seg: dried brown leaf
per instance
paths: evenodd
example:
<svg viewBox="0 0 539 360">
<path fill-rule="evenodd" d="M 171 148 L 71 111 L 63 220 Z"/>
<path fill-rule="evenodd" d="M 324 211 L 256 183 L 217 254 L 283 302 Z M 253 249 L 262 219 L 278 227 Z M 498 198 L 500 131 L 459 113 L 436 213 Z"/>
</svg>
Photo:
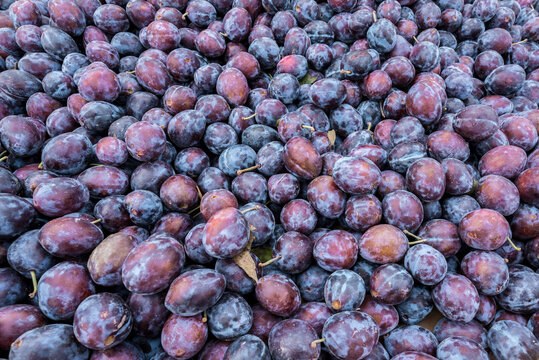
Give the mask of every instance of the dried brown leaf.
<svg viewBox="0 0 539 360">
<path fill-rule="evenodd" d="M 256 282 L 258 282 L 258 277 L 256 271 L 256 265 L 250 253 L 250 251 L 243 251 L 243 252 L 233 258 L 233 261 L 242 269 L 243 269 L 246 274 Z"/>
<path fill-rule="evenodd" d="M 329 132 L 328 130 L 327 136 L 332 146 L 335 143 L 336 139 L 336 134 L 335 130 L 330 130 Z"/>
</svg>

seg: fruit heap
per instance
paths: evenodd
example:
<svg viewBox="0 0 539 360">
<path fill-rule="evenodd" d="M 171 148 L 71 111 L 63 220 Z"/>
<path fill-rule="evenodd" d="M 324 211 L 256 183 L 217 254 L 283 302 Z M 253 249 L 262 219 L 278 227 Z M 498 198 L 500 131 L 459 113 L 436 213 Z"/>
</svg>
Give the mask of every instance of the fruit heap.
<svg viewBox="0 0 539 360">
<path fill-rule="evenodd" d="M 172 359 L 247 360 L 428 360 L 539 359 L 539 16 L 535 0 L 239 0 L 1 0 L 0 19 L 0 358 L 15 360 L 168 360 Z M 424 321 L 439 317 L 433 328 Z"/>
</svg>

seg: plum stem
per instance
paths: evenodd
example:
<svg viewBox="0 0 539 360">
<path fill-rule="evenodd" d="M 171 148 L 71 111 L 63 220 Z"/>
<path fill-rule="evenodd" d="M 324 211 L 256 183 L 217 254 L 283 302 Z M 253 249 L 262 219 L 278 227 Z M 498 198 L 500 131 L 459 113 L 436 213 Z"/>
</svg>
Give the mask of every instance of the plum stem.
<svg viewBox="0 0 539 360">
<path fill-rule="evenodd" d="M 247 120 L 252 118 L 256 116 L 258 114 L 256 113 L 252 114 L 252 115 L 245 117 L 240 118 L 243 120 Z"/>
<path fill-rule="evenodd" d="M 205 311 L 204 310 L 203 315 L 202 322 L 205 323 L 207 322 L 207 312 Z"/>
<path fill-rule="evenodd" d="M 188 10 L 187 12 L 185 12 L 182 16 L 182 18 L 184 21 L 189 14 Z"/>
<path fill-rule="evenodd" d="M 102 219 L 100 218 L 97 219 L 91 222 L 92 224 L 96 224 L 102 221 Z"/>
<path fill-rule="evenodd" d="M 419 43 L 418 39 L 414 36 L 413 37 L 414 41 L 417 43 Z"/>
<path fill-rule="evenodd" d="M 412 237 L 416 239 L 417 239 L 417 241 L 409 242 L 409 245 L 413 245 L 426 242 L 427 240 L 406 230 L 402 231 L 407 235 Z"/>
<path fill-rule="evenodd" d="M 218 33 L 224 37 L 228 37 L 228 34 L 221 32 Z"/>
<path fill-rule="evenodd" d="M 29 294 L 29 296 L 32 300 L 34 298 L 37 293 L 37 280 L 36 276 L 35 271 L 31 270 L 30 273 L 32 281 L 33 288 L 33 292 Z"/>
<path fill-rule="evenodd" d="M 376 22 L 377 20 L 376 11 L 372 11 L 373 21 Z"/>
<path fill-rule="evenodd" d="M 255 170 L 261 167 L 261 164 L 258 164 L 244 169 L 238 170 L 236 173 L 238 176 L 245 172 L 246 172 L 250 171 Z"/>
<path fill-rule="evenodd" d="M 242 210 L 241 211 L 242 214 L 244 214 L 250 211 L 257 210 L 261 209 L 260 208 L 260 206 L 258 205 L 254 206 L 253 207 Z"/>
<path fill-rule="evenodd" d="M 317 344 L 325 342 L 326 339 L 324 338 L 320 338 L 322 339 L 319 339 L 312 341 L 310 345 L 312 349 L 313 348 L 317 348 L 316 347 Z"/>
<path fill-rule="evenodd" d="M 316 132 L 315 131 L 314 127 L 307 125 L 301 125 L 301 127 L 309 130 L 312 132 Z"/>
<path fill-rule="evenodd" d="M 259 267 L 264 267 L 269 265 L 276 261 L 277 261 L 283 257 L 280 255 L 278 255 L 278 256 L 271 259 L 263 263 L 261 263 L 260 262 Z"/>
<path fill-rule="evenodd" d="M 522 249 L 516 246 L 513 242 L 508 236 L 507 239 L 507 240 L 513 248 L 517 251 L 521 251 Z"/>
<path fill-rule="evenodd" d="M 196 185 L 197 192 L 200 199 L 202 199 L 203 196 L 201 191 L 199 187 L 197 186 Z"/>
<path fill-rule="evenodd" d="M 368 124 L 367 131 L 371 131 L 372 124 L 373 123 L 369 122 L 368 121 L 367 126 Z"/>
<path fill-rule="evenodd" d="M 187 213 L 189 215 L 195 212 L 200 209 L 200 205 L 191 210 Z"/>
<path fill-rule="evenodd" d="M 386 118 L 386 116 L 383 109 L 383 105 L 381 101 L 379 102 L 381 114 L 383 118 Z"/>
<path fill-rule="evenodd" d="M 8 156 L 5 156 L 0 158 L 0 162 L 2 162 L 6 160 L 7 158 L 8 160 Z"/>
<path fill-rule="evenodd" d="M 524 43 L 528 41 L 528 39 L 525 39 L 520 41 L 510 44 L 512 45 L 515 45 Z"/>
<path fill-rule="evenodd" d="M 340 70 L 340 73 L 347 74 L 352 74 L 352 71 L 348 70 Z"/>
<path fill-rule="evenodd" d="M 5 150 L 0 153 L 0 157 L 4 156 L 7 152 L 7 150 Z"/>
</svg>

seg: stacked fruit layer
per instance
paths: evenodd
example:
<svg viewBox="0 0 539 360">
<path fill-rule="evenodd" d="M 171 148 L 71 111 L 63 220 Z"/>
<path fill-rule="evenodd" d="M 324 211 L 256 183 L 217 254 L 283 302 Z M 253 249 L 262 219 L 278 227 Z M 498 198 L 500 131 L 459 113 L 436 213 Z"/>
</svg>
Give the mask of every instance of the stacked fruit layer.
<svg viewBox="0 0 539 360">
<path fill-rule="evenodd" d="M 488 360 L 539 360 L 539 23 L 538 0 L 174 0 L 0 0 L 0 358 L 12 360 L 316 360 Z"/>
</svg>

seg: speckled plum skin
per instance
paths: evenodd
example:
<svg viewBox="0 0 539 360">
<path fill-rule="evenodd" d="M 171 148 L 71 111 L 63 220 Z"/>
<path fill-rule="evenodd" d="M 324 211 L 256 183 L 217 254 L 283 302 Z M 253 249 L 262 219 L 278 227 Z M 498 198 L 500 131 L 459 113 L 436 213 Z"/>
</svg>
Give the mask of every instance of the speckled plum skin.
<svg viewBox="0 0 539 360">
<path fill-rule="evenodd" d="M 38 279 L 50 268 L 58 261 L 51 255 L 43 249 L 39 242 L 39 230 L 32 230 L 25 233 L 11 243 L 7 251 L 7 260 L 10 266 L 26 278 L 31 278 L 30 272 L 33 271 Z"/>
<path fill-rule="evenodd" d="M 425 125 L 431 124 L 441 118 L 443 107 L 442 101 L 440 93 L 442 92 L 435 88 L 436 85 L 426 82 L 418 82 L 411 87 L 406 96 L 406 109 L 409 115 L 417 118 Z"/>
<path fill-rule="evenodd" d="M 479 180 L 475 196 L 479 204 L 484 208 L 488 208 L 499 212 L 505 216 L 509 216 L 516 212 L 520 204 L 520 197 L 518 188 L 511 181 L 504 177 L 497 175 L 487 175 Z"/>
<path fill-rule="evenodd" d="M 326 281 L 324 289 L 324 296 L 327 307 L 336 311 L 350 311 L 359 307 L 362 303 L 364 299 L 366 291 L 364 282 L 360 275 L 350 270 L 338 270 L 331 274 Z"/>
<path fill-rule="evenodd" d="M 272 314 L 285 317 L 294 314 L 299 308 L 301 304 L 301 298 L 299 290 L 294 282 L 283 275 L 277 274 L 271 274 L 260 278 L 255 290 L 256 297 L 260 304 L 261 305 Z"/>
<path fill-rule="evenodd" d="M 531 271 L 515 269 L 513 271 L 510 269 L 509 281 L 504 291 L 496 296 L 496 301 L 499 306 L 508 311 L 520 314 L 526 314 L 535 312 L 539 310 L 539 275 Z"/>
<path fill-rule="evenodd" d="M 204 223 L 193 226 L 186 235 L 184 239 L 184 244 L 185 250 L 187 257 L 196 262 L 200 264 L 206 264 L 211 262 L 213 258 L 209 255 L 208 255 L 203 246 L 202 241 L 203 232 L 205 223 Z"/>
<path fill-rule="evenodd" d="M 55 256 L 65 258 L 70 258 L 91 252 L 103 239 L 103 233 L 98 226 L 83 218 L 66 217 L 62 217 L 50 221 L 41 228 L 39 235 L 39 241 L 45 250 Z"/>
<path fill-rule="evenodd" d="M 353 235 L 346 231 L 342 230 L 334 230 L 325 234 L 315 242 L 313 250 L 313 256 L 320 267 L 328 271 L 333 271 L 341 269 L 348 269 L 352 267 L 357 260 L 358 252 L 358 244 Z"/>
<path fill-rule="evenodd" d="M 250 202 L 241 207 L 240 211 L 251 209 L 243 214 L 244 216 L 250 226 L 250 236 L 254 236 L 253 242 L 253 246 L 259 246 L 267 242 L 274 235 L 275 227 L 275 218 L 271 210 L 266 206 L 260 203 Z"/>
<path fill-rule="evenodd" d="M 325 323 L 322 333 L 322 337 L 326 339 L 325 344 L 332 355 L 340 359 L 350 360 L 355 359 L 362 359 L 372 352 L 378 341 L 379 335 L 379 330 L 377 325 L 373 318 L 363 312 L 355 311 L 346 311 L 332 315 Z"/>
<path fill-rule="evenodd" d="M 42 183 L 35 188 L 33 195 L 33 201 L 34 205 L 39 212 L 50 217 L 59 217 L 80 210 L 86 203 L 89 199 L 89 190 L 81 183 L 74 179 L 61 177 L 48 180 Z"/>
<path fill-rule="evenodd" d="M 323 326 L 326 321 L 333 313 L 323 302 L 305 302 L 300 308 L 297 313 L 293 315 L 293 319 L 299 319 L 305 321 L 311 325 L 318 335 L 321 336 Z"/>
<path fill-rule="evenodd" d="M 146 359 L 145 354 L 137 347 L 128 342 L 124 342 L 117 345 L 112 348 L 104 350 L 98 351 L 94 351 L 91 356 L 89 360 L 107 360 L 111 359 L 126 360 L 142 360 Z"/>
<path fill-rule="evenodd" d="M 411 351 L 407 351 L 402 353 L 401 353 L 390 359 L 393 360 L 435 360 L 436 358 L 430 355 L 421 352 Z"/>
<path fill-rule="evenodd" d="M 135 69 L 137 78 L 142 87 L 158 96 L 164 95 L 169 86 L 172 84 L 172 78 L 165 65 L 158 60 L 147 57 L 142 57 L 137 62 Z"/>
<path fill-rule="evenodd" d="M 0 331 L 2 334 L 2 338 L 0 338 L 0 349 L 4 350 L 8 350 L 13 342 L 20 336 L 26 332 L 39 327 L 46 325 L 47 321 L 45 317 L 38 307 L 30 305 L 19 304 L 17 305 L 11 305 L 0 308 Z"/>
<path fill-rule="evenodd" d="M 82 301 L 96 292 L 95 286 L 92 282 L 88 272 L 85 267 L 74 262 L 69 261 L 60 263 L 51 268 L 42 275 L 38 283 L 38 295 L 39 306 L 42 312 L 49 318 L 55 320 L 68 320 L 72 318 L 77 308 Z"/>
<path fill-rule="evenodd" d="M 239 208 L 238 201 L 234 195 L 229 191 L 225 189 L 214 189 L 216 190 L 211 190 L 205 193 L 202 198 L 200 204 L 200 211 L 205 220 L 207 221 L 216 213 L 220 210 L 228 207 Z"/>
<path fill-rule="evenodd" d="M 385 224 L 381 224 L 372 227 L 364 233 L 359 242 L 359 251 L 362 258 L 377 264 L 384 264 L 398 261 L 404 257 L 406 252 L 408 249 L 408 240 L 404 233 L 394 226 Z"/>
<path fill-rule="evenodd" d="M 510 235 L 510 227 L 508 222 L 501 214 L 496 211 L 488 209 L 479 209 L 471 212 L 464 216 L 460 222 L 458 228 L 460 238 L 469 246 L 475 249 L 484 250 L 494 250 L 502 246 Z"/>
<path fill-rule="evenodd" d="M 441 219 L 434 219 L 423 224 L 419 229 L 418 236 L 426 240 L 425 244 L 430 245 L 442 253 L 446 257 L 454 256 L 459 250 L 461 246 L 461 241 L 458 234 L 458 230 L 457 226 L 449 221 Z"/>
<path fill-rule="evenodd" d="M 59 358 L 78 360 L 87 360 L 90 354 L 89 350 L 77 342 L 73 332 L 73 326 L 64 324 L 51 324 L 31 330 L 21 335 L 14 343 L 10 350 L 9 358 L 15 360 L 42 359 L 61 359 Z"/>
<path fill-rule="evenodd" d="M 137 335 L 149 338 L 154 338 L 160 335 L 162 327 L 170 315 L 164 304 L 165 292 L 155 294 L 145 295 L 131 293 L 127 300 L 127 303 L 131 311 L 133 318 L 133 332 Z"/>
<path fill-rule="evenodd" d="M 128 336 L 131 331 L 133 324 L 132 314 L 129 308 L 119 295 L 103 292 L 89 297 L 79 305 L 74 317 L 73 328 L 75 336 L 79 342 L 90 349 L 99 350 L 103 350 L 111 348 L 120 343 Z"/>
<path fill-rule="evenodd" d="M 225 98 L 231 105 L 236 107 L 242 105 L 244 105 L 247 100 L 249 89 L 247 80 L 242 72 L 235 68 L 229 68 L 224 70 L 219 76 L 217 80 L 216 89 L 217 93 Z"/>
<path fill-rule="evenodd" d="M 139 244 L 132 250 L 126 258 L 122 266 L 122 280 L 127 289 L 133 292 L 141 294 L 155 294 L 167 288 L 171 281 L 179 274 L 185 263 L 185 252 L 183 246 L 173 238 L 164 234 L 160 234 Z"/>
<path fill-rule="evenodd" d="M 499 129 L 498 120 L 498 115 L 491 107 L 484 105 L 470 105 L 457 113 L 454 122 L 453 126 L 456 132 L 468 141 L 478 142 L 487 139 L 495 133 Z"/>
<path fill-rule="evenodd" d="M 405 268 L 397 264 L 384 264 L 376 269 L 373 273 L 370 280 L 370 292 L 372 297 L 376 300 L 386 304 L 394 305 L 404 302 L 409 295 L 413 286 L 413 277 L 407 272 Z"/>
<path fill-rule="evenodd" d="M 77 180 L 87 187 L 92 197 L 102 198 L 113 195 L 122 195 L 127 191 L 129 184 L 129 178 L 125 172 L 115 167 L 104 165 L 100 166 L 96 166 L 88 168 L 78 175 Z"/>
<path fill-rule="evenodd" d="M 320 344 L 315 344 L 316 346 L 311 346 L 312 342 L 318 338 L 314 329 L 305 321 L 297 319 L 288 319 L 280 322 L 271 329 L 268 340 L 268 345 L 272 358 L 276 360 L 284 360 L 294 358 L 301 356 L 306 359 L 318 359 L 321 349 Z"/>
<path fill-rule="evenodd" d="M 375 195 L 368 194 L 366 195 L 358 195 L 351 197 L 347 200 L 344 213 L 346 222 L 347 225 L 354 230 L 359 231 L 366 231 L 371 227 L 378 224 L 382 219 L 382 204 Z"/>
<path fill-rule="evenodd" d="M 446 318 L 441 318 L 436 324 L 433 331 L 436 337 L 440 342 L 449 337 L 455 336 L 467 338 L 472 340 L 484 348 L 487 348 L 487 332 L 485 328 L 480 325 L 477 321 L 473 320 L 467 323 L 452 321 Z"/>
<path fill-rule="evenodd" d="M 316 212 L 308 201 L 301 199 L 293 199 L 286 204 L 281 210 L 280 217 L 281 222 L 287 231 L 297 231 L 305 234 L 309 234 L 316 228 L 317 218 Z"/>
<path fill-rule="evenodd" d="M 295 231 L 288 231 L 279 237 L 275 243 L 272 255 L 275 258 L 280 256 L 280 258 L 274 263 L 283 271 L 290 274 L 296 274 L 302 272 L 308 268 L 312 261 L 312 254 L 313 244 L 311 240 L 305 235 Z"/>
<path fill-rule="evenodd" d="M 238 209 L 230 207 L 221 210 L 212 216 L 206 224 L 203 235 L 203 244 L 205 249 L 208 254 L 216 258 L 224 259 L 231 258 L 242 252 L 247 245 L 249 237 L 249 229 L 248 224 L 243 215 Z"/>
<path fill-rule="evenodd" d="M 424 244 L 417 244 L 408 250 L 404 259 L 404 266 L 412 275 L 418 281 L 425 285 L 434 285 L 441 281 L 445 276 L 447 272 L 447 263 L 443 254 L 431 246 Z"/>
<path fill-rule="evenodd" d="M 399 322 L 399 315 L 396 309 L 392 305 L 384 304 L 380 302 L 375 301 L 370 295 L 367 295 L 361 305 L 357 310 L 361 312 L 365 313 L 369 315 L 374 319 L 377 324 L 379 328 L 379 332 L 380 336 L 389 333 L 394 329 L 395 329 Z"/>
<path fill-rule="evenodd" d="M 445 192 L 451 195 L 462 195 L 472 192 L 474 185 L 474 181 L 473 174 L 468 169 L 465 163 L 457 159 L 452 158 L 442 159 L 441 164 L 444 170 L 445 174 L 446 185 Z"/>
<path fill-rule="evenodd" d="M 253 316 L 253 322 L 249 333 L 257 336 L 261 339 L 266 343 L 267 343 L 270 331 L 274 326 L 282 320 L 282 318 L 272 314 L 265 309 L 261 305 L 257 304 L 252 306 Z"/>
<path fill-rule="evenodd" d="M 64 175 L 68 176 L 77 174 L 84 170 L 88 165 L 92 155 L 92 144 L 86 136 L 76 133 L 65 133 L 57 136 L 50 140 L 44 147 L 42 151 L 42 157 L 43 167 L 47 170 L 60 175 Z"/>
<path fill-rule="evenodd" d="M 294 175 L 300 178 L 307 180 L 313 179 L 321 173 L 322 169 L 322 158 L 312 143 L 307 138 L 296 136 L 286 142 L 283 155 L 285 168 Z"/>
<path fill-rule="evenodd" d="M 211 332 L 217 339 L 230 341 L 247 333 L 252 326 L 253 316 L 251 307 L 243 297 L 234 293 L 225 293 L 214 306 L 209 309 L 207 313 L 208 317 L 208 325 Z"/>
<path fill-rule="evenodd" d="M 79 80 L 78 87 L 80 95 L 87 101 L 114 101 L 119 95 L 121 90 L 121 86 L 117 76 L 114 72 L 105 67 L 96 67 L 91 69 L 85 70 Z"/>
<path fill-rule="evenodd" d="M 168 291 L 165 301 L 165 305 L 173 314 L 184 316 L 192 316 L 201 313 L 217 303 L 225 291 L 226 283 L 225 277 L 220 273 L 214 270 L 208 269 L 198 269 L 185 272 L 173 281 Z"/>
<path fill-rule="evenodd" d="M 5 268 L 0 268 L 0 306 L 6 306 L 16 304 L 22 302 L 26 298 L 26 294 L 28 290 L 27 285 L 22 277 L 18 275 L 16 271 L 8 267 L 3 267 Z"/>
<path fill-rule="evenodd" d="M 158 125 L 145 121 L 140 121 L 129 126 L 125 134 L 125 141 L 129 154 L 135 159 L 142 162 L 155 161 L 159 159 L 159 158 L 165 150 L 166 144 L 166 137 L 165 133 Z"/>
<path fill-rule="evenodd" d="M 227 348 L 226 352 L 223 357 L 223 360 L 238 360 L 243 359 L 266 360 L 271 360 L 270 352 L 266 344 L 259 337 L 252 335 L 248 334 L 242 336 L 237 339 Z"/>
<path fill-rule="evenodd" d="M 414 286 L 407 299 L 402 303 L 397 305 L 396 307 L 398 311 L 401 322 L 408 325 L 418 324 L 430 314 L 434 307 L 430 292 L 427 287 L 419 286 Z"/>
<path fill-rule="evenodd" d="M 539 357 L 539 343 L 531 331 L 524 326 L 514 321 L 507 320 L 494 323 L 488 333 L 488 345 L 491 350 L 497 359 L 505 360 L 514 359 L 520 359 L 531 360 Z"/>
<path fill-rule="evenodd" d="M 403 190 L 397 190 L 385 196 L 382 202 L 383 212 L 383 217 L 386 222 L 402 230 L 406 230 L 414 233 L 419 227 L 423 221 L 424 217 L 424 212 L 422 204 L 418 197 L 410 192 Z"/>
<path fill-rule="evenodd" d="M 441 360 L 463 360 L 468 359 L 487 360 L 489 359 L 488 354 L 481 346 L 472 340 L 461 337 L 450 337 L 439 343 L 436 352 L 436 357 Z"/>
<path fill-rule="evenodd" d="M 461 268 L 464 275 L 473 282 L 478 291 L 486 295 L 496 295 L 502 292 L 507 287 L 509 279 L 509 271 L 506 263 L 502 257 L 496 253 L 491 251 L 471 251 L 461 260 Z"/>
<path fill-rule="evenodd" d="M 194 206 L 199 199 L 198 193 L 196 189 L 196 183 L 190 178 L 184 175 L 174 175 L 164 181 L 160 189 L 160 197 L 164 205 L 168 208 L 174 211 L 185 212 Z"/>
<path fill-rule="evenodd" d="M 34 76 L 27 72 L 20 70 L 15 70 L 11 69 L 2 72 L 0 76 L 0 90 L 4 91 L 8 95 L 18 99 L 25 100 L 31 95 L 42 90 L 41 82 Z"/>
<path fill-rule="evenodd" d="M 38 127 L 39 125 L 21 116 L 5 116 L 0 124 L 0 140 L 5 149 L 8 149 L 11 154 L 18 156 L 29 156 L 37 154 L 43 145 L 45 139 L 40 132 Z"/>
<path fill-rule="evenodd" d="M 441 199 L 445 192 L 446 184 L 445 172 L 440 163 L 433 159 L 427 158 L 416 160 L 408 169 L 406 175 L 406 185 L 408 189 L 422 200 L 425 201 L 437 201 Z"/>
<path fill-rule="evenodd" d="M 381 180 L 381 173 L 377 166 L 371 161 L 365 158 L 353 157 L 344 157 L 336 161 L 334 166 L 332 175 L 338 187 L 345 192 L 352 194 L 366 194 L 375 192 Z"/>
<path fill-rule="evenodd" d="M 477 290 L 471 281 L 467 278 L 461 275 L 450 273 L 437 285 L 433 288 L 432 293 L 433 301 L 440 312 L 449 319 L 455 321 L 468 322 L 472 320 L 477 312 L 479 307 L 479 296 Z"/>
<path fill-rule="evenodd" d="M 106 286 L 117 286 L 122 284 L 121 272 L 122 266 L 127 256 L 130 252 L 138 243 L 135 238 L 129 235 L 120 233 L 110 235 L 101 242 L 92 252 L 88 260 L 87 267 L 94 282 L 99 285 Z"/>
<path fill-rule="evenodd" d="M 309 184 L 307 191 L 307 197 L 312 206 L 323 216 L 334 219 L 339 217 L 344 211 L 346 200 L 346 195 L 336 184 L 331 176 L 324 175 L 316 178 Z"/>
<path fill-rule="evenodd" d="M 0 194 L 0 239 L 5 240 L 3 239 L 10 240 L 25 232 L 33 221 L 36 215 L 36 212 L 32 204 L 17 196 L 8 194 Z"/>
<path fill-rule="evenodd" d="M 390 355 L 395 356 L 400 353 L 407 351 L 419 351 L 431 355 L 435 355 L 438 342 L 434 334 L 425 328 L 415 325 L 408 325 L 396 329 L 384 338 L 384 344 Z"/>
<path fill-rule="evenodd" d="M 503 176 L 509 179 L 513 179 L 519 175 L 523 170 L 525 168 L 527 159 L 525 151 L 517 146 L 509 145 L 505 145 L 501 146 L 498 146 L 490 150 L 481 157 L 478 166 L 481 176 L 492 175 L 490 174 Z"/>
<path fill-rule="evenodd" d="M 171 142 L 179 148 L 186 148 L 194 145 L 202 139 L 204 134 L 206 123 L 206 119 L 202 111 L 196 110 L 186 110 L 179 113 L 172 118 L 168 124 L 167 129 L 167 133 Z"/>
</svg>

